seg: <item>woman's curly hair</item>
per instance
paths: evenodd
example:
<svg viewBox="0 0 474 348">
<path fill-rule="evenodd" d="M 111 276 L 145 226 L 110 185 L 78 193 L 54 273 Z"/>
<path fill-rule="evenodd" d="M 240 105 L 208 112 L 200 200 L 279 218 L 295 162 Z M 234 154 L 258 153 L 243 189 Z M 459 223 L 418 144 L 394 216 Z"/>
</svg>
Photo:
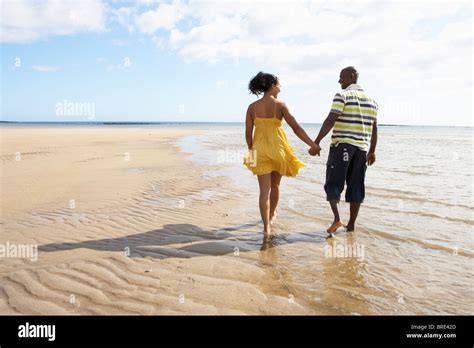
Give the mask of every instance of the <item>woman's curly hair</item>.
<svg viewBox="0 0 474 348">
<path fill-rule="evenodd" d="M 250 93 L 257 95 L 262 94 L 266 92 L 271 88 L 273 84 L 278 84 L 278 78 L 274 75 L 268 73 L 260 72 L 250 80 L 248 87 Z"/>
</svg>

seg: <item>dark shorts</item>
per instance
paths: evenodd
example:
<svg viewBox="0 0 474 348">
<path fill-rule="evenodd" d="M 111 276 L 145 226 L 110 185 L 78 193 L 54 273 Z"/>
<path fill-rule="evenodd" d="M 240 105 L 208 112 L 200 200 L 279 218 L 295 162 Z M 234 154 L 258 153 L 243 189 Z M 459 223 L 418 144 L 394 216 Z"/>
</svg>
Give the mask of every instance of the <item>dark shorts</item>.
<svg viewBox="0 0 474 348">
<path fill-rule="evenodd" d="M 360 149 L 356 146 L 344 143 L 340 143 L 330 147 L 327 164 L 326 175 L 326 180 L 324 188 L 327 196 L 327 200 L 335 200 L 339 201 L 346 182 L 347 186 L 345 196 L 346 202 L 362 203 L 365 197 L 365 175 L 367 167 L 367 152 Z"/>
</svg>

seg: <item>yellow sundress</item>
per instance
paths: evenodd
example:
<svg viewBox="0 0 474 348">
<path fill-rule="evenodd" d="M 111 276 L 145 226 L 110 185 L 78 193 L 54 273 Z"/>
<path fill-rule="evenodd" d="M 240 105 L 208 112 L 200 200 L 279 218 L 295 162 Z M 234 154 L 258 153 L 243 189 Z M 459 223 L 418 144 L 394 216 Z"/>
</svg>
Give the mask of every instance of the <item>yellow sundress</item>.
<svg viewBox="0 0 474 348">
<path fill-rule="evenodd" d="M 298 174 L 299 169 L 306 165 L 296 157 L 291 146 L 289 144 L 286 135 L 282 126 L 282 119 L 276 118 L 276 104 L 273 118 L 258 117 L 255 110 L 253 142 L 252 147 L 244 159 L 244 164 L 251 170 L 254 175 L 261 175 L 270 173 L 274 171 L 278 172 L 280 175 L 294 177 Z"/>
</svg>

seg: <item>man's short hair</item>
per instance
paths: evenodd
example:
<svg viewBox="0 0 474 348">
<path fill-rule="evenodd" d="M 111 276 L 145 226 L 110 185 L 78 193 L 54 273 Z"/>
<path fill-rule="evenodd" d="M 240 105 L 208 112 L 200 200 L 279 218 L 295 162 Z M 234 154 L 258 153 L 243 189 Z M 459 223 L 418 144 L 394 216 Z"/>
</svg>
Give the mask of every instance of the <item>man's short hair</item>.
<svg viewBox="0 0 474 348">
<path fill-rule="evenodd" d="M 349 66 L 345 68 L 342 70 L 347 71 L 354 74 L 355 76 L 355 80 L 357 81 L 359 76 L 359 72 L 357 70 L 354 66 Z"/>
</svg>

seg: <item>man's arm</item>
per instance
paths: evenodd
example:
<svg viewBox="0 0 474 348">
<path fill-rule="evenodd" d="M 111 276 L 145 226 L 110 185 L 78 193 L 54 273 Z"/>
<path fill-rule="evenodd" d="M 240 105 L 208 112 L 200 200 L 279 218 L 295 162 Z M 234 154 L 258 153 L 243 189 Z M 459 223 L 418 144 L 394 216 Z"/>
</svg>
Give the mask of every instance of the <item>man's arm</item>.
<svg viewBox="0 0 474 348">
<path fill-rule="evenodd" d="M 246 116 L 246 120 L 245 135 L 248 148 L 250 150 L 253 144 L 253 128 L 254 124 L 253 120 L 251 116 L 250 110 L 250 106 L 249 105 Z"/>
<path fill-rule="evenodd" d="M 320 141 L 326 136 L 333 127 L 339 115 L 339 114 L 332 112 L 331 111 L 325 120 L 316 139 L 315 138 L 315 143 L 319 145 Z"/>
<path fill-rule="evenodd" d="M 369 166 L 373 164 L 376 160 L 375 151 L 377 143 L 377 138 L 378 132 L 377 125 L 377 121 L 375 120 L 372 126 L 371 144 L 370 145 L 369 151 L 367 157 L 367 161 Z"/>
<path fill-rule="evenodd" d="M 344 95 L 340 93 L 336 93 L 333 99 L 331 109 L 329 114 L 325 120 L 316 139 L 315 138 L 315 143 L 319 145 L 320 141 L 325 137 L 334 126 L 335 122 L 336 122 L 338 117 L 343 114 L 343 112 L 345 105 L 345 99 Z"/>
</svg>

